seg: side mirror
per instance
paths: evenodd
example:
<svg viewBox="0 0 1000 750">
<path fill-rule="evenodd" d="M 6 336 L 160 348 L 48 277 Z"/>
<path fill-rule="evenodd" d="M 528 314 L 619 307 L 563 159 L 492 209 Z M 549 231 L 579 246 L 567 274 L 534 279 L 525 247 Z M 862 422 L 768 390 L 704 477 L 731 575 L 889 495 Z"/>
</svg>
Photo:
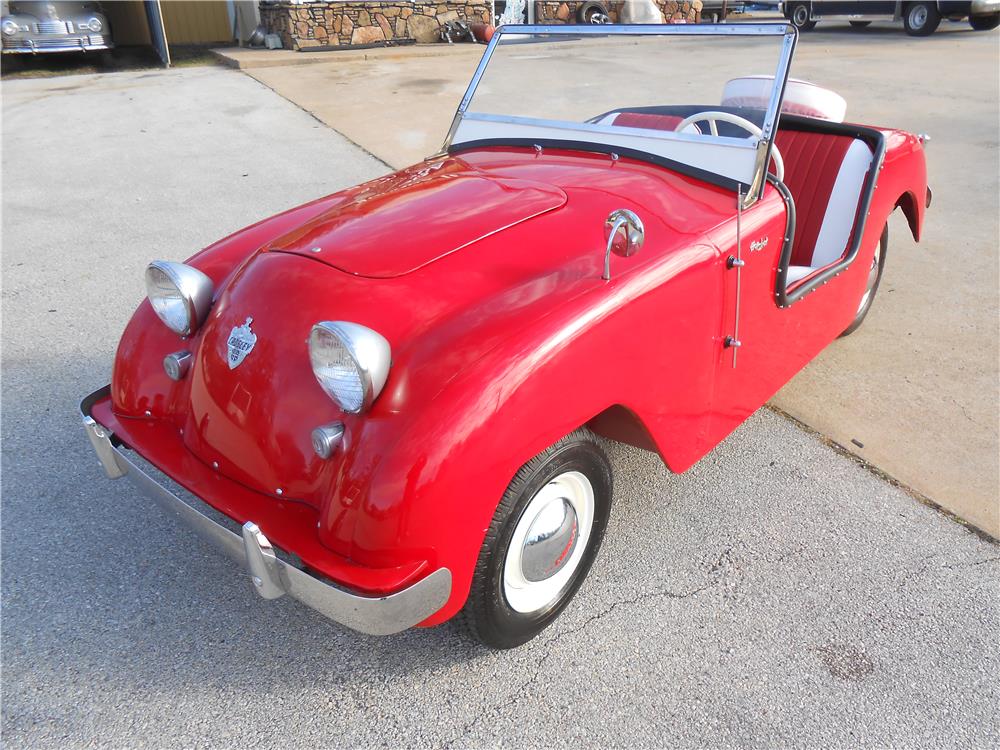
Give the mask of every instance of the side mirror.
<svg viewBox="0 0 1000 750">
<path fill-rule="evenodd" d="M 633 212 L 627 209 L 619 209 L 612 212 L 605 221 L 604 228 L 605 238 L 607 242 L 602 279 L 610 281 L 610 257 L 612 252 L 622 257 L 630 257 L 638 252 L 644 242 L 644 226 L 639 217 Z"/>
</svg>

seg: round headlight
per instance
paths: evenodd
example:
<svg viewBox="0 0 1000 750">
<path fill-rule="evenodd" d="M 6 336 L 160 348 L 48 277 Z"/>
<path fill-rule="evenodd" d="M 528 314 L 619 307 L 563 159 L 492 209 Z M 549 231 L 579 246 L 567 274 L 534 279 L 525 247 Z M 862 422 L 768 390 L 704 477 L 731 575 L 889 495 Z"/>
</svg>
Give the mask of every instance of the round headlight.
<svg viewBox="0 0 1000 750">
<path fill-rule="evenodd" d="M 179 335 L 188 336 L 195 332 L 206 316 L 211 306 L 213 291 L 213 285 L 211 279 L 199 270 L 185 264 L 163 261 L 154 261 L 146 268 L 145 281 L 149 300 L 156 314 L 166 326 Z"/>
<path fill-rule="evenodd" d="M 2 24 L 2 32 L 4 35 L 11 36 L 15 34 L 19 31 L 18 25 L 14 22 L 10 20 L 4 20 Z"/>
<path fill-rule="evenodd" d="M 90 31 L 95 32 L 100 32 L 103 28 L 103 23 L 100 19 L 96 17 L 92 17 L 88 23 L 88 27 Z"/>
<path fill-rule="evenodd" d="M 309 353 L 314 374 L 324 390 L 346 413 L 359 413 L 367 409 L 378 396 L 386 382 L 391 360 L 391 352 L 389 342 L 378 333 L 366 327 L 353 323 L 341 321 L 324 321 L 313 326 L 309 340 Z"/>
</svg>

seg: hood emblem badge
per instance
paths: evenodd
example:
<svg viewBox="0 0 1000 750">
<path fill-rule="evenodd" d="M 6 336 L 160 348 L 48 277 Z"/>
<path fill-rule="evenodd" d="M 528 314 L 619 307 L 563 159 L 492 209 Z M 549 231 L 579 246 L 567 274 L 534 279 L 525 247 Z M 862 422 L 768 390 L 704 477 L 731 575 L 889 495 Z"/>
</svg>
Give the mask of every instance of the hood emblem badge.
<svg viewBox="0 0 1000 750">
<path fill-rule="evenodd" d="M 253 349 L 257 341 L 257 337 L 251 330 L 252 317 L 247 317 L 245 323 L 232 329 L 227 343 L 228 353 L 228 365 L 231 370 L 240 365 Z"/>
</svg>

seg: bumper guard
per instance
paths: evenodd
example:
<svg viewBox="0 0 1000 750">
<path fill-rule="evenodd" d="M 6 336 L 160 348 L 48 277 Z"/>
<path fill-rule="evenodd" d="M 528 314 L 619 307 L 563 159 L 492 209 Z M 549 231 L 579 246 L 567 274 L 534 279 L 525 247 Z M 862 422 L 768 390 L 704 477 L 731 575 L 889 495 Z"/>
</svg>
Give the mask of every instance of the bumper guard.
<svg viewBox="0 0 1000 750">
<path fill-rule="evenodd" d="M 221 525 L 159 483 L 128 455 L 130 451 L 114 438 L 113 433 L 95 421 L 91 415 L 93 405 L 109 397 L 110 388 L 106 386 L 82 400 L 80 407 L 84 428 L 106 474 L 111 479 L 126 477 L 142 492 L 204 539 L 217 547 L 248 570 L 255 590 L 265 599 L 274 599 L 287 594 L 330 619 L 356 631 L 372 635 L 387 635 L 403 631 L 421 622 L 439 610 L 447 601 L 451 592 L 452 575 L 447 568 L 439 568 L 413 585 L 391 595 L 367 597 L 345 591 L 289 564 L 277 557 L 271 544 L 257 524 L 249 521 L 243 525 L 241 536 Z"/>
</svg>

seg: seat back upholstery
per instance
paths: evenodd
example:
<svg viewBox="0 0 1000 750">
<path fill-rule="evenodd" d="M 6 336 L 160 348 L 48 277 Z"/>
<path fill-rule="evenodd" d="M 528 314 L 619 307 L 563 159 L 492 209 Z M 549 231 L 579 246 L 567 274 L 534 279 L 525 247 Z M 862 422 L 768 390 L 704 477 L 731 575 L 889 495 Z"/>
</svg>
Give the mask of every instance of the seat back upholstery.
<svg viewBox="0 0 1000 750">
<path fill-rule="evenodd" d="M 816 269 L 833 263 L 844 254 L 854 225 L 864 180 L 872 161 L 872 151 L 864 142 L 846 135 L 779 129 L 775 142 L 783 157 L 785 166 L 784 182 L 795 201 L 796 222 L 791 265 Z"/>
</svg>

